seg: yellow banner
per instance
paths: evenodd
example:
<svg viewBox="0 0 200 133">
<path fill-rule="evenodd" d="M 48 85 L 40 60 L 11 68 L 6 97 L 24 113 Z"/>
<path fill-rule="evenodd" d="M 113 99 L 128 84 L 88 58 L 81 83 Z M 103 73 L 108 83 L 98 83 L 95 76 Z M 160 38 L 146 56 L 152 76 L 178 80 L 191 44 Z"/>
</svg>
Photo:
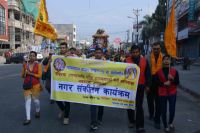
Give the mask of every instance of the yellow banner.
<svg viewBox="0 0 200 133">
<path fill-rule="evenodd" d="M 48 14 L 46 6 L 46 0 L 41 0 L 40 4 L 39 13 L 39 18 L 38 19 L 43 22 L 48 23 Z"/>
<path fill-rule="evenodd" d="M 52 40 L 56 40 L 57 38 L 57 34 L 54 28 L 55 27 L 51 27 L 53 26 L 47 23 L 45 23 L 39 20 L 37 20 L 35 26 L 34 32 L 35 34 L 43 36 Z"/>
<path fill-rule="evenodd" d="M 67 101 L 76 103 L 80 103 L 94 105 L 99 105 L 112 107 L 119 108 L 131 109 L 135 109 L 135 100 L 138 82 L 140 71 L 138 66 L 133 64 L 119 63 L 107 61 L 88 59 L 77 58 L 71 57 L 53 56 L 52 60 L 51 69 L 52 73 L 51 92 L 51 99 L 59 101 Z"/>
<path fill-rule="evenodd" d="M 35 26 L 34 31 L 35 34 L 43 36 L 52 40 L 56 40 L 57 38 L 57 34 L 54 28 L 48 21 L 48 13 L 46 7 L 46 2 L 45 0 L 41 0 L 40 5 L 38 18 L 37 18 Z"/>
</svg>

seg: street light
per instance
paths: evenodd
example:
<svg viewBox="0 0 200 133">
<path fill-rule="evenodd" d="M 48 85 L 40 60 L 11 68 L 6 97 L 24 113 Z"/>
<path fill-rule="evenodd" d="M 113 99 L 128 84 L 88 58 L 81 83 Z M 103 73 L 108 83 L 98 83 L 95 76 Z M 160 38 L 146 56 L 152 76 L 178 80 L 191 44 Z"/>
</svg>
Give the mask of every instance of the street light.
<svg viewBox="0 0 200 133">
<path fill-rule="evenodd" d="M 127 18 L 135 19 L 137 19 L 130 16 L 127 16 Z"/>
</svg>

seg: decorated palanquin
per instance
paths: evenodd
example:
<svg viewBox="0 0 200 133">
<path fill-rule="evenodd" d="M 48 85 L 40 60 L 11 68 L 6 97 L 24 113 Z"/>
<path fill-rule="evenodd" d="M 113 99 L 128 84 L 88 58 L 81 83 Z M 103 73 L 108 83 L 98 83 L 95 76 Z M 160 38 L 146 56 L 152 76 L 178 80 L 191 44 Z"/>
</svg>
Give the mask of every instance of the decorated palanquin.
<svg viewBox="0 0 200 133">
<path fill-rule="evenodd" d="M 104 29 L 98 29 L 95 35 L 93 35 L 93 45 L 94 47 L 98 47 L 103 49 L 107 49 L 108 45 L 108 40 L 109 36 L 106 34 Z"/>
</svg>

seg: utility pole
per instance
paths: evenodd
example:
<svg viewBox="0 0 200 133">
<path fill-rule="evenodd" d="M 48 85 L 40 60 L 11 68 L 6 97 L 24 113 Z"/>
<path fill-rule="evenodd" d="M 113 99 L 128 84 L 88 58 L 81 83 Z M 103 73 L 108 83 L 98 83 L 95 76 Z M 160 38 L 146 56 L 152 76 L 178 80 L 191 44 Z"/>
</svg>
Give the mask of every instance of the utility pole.
<svg viewBox="0 0 200 133">
<path fill-rule="evenodd" d="M 132 46 L 134 43 L 134 24 L 133 22 L 133 26 L 132 30 L 133 28 L 132 35 L 131 34 L 132 37 Z"/>
<path fill-rule="evenodd" d="M 134 43 L 134 23 L 136 22 L 133 22 L 132 27 L 132 31 L 133 29 L 131 36 L 132 46 Z M 136 19 L 130 16 L 126 16 L 129 18 L 134 20 Z"/>
<path fill-rule="evenodd" d="M 137 46 L 139 42 L 138 37 L 139 36 L 138 29 L 139 31 L 138 22 L 139 12 L 143 10 L 141 9 L 133 9 L 133 13 L 136 15 L 137 27 L 136 40 Z"/>
<path fill-rule="evenodd" d="M 91 1 L 89 0 L 89 10 L 91 6 Z"/>
<path fill-rule="evenodd" d="M 129 41 L 129 38 L 130 30 L 127 30 L 127 45 Z"/>
</svg>

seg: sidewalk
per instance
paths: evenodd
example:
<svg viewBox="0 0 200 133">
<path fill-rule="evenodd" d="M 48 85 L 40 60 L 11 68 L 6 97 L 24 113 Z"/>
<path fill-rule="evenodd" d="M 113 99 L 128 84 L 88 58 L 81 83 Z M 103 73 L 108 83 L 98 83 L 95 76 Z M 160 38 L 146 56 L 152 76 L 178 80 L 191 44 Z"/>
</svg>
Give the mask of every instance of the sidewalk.
<svg viewBox="0 0 200 133">
<path fill-rule="evenodd" d="M 194 66 L 199 66 L 200 68 L 200 59 L 199 59 L 192 64 Z"/>
<path fill-rule="evenodd" d="M 0 64 L 4 64 L 6 61 L 6 59 L 2 56 L 0 56 Z"/>
<path fill-rule="evenodd" d="M 179 73 L 180 83 L 180 89 L 181 89 L 189 93 L 195 97 L 198 98 L 200 98 L 200 66 L 192 65 L 190 68 L 190 70 L 182 70 L 182 65 L 178 65 L 180 66 L 175 66 L 175 69 L 176 67 Z"/>
</svg>

